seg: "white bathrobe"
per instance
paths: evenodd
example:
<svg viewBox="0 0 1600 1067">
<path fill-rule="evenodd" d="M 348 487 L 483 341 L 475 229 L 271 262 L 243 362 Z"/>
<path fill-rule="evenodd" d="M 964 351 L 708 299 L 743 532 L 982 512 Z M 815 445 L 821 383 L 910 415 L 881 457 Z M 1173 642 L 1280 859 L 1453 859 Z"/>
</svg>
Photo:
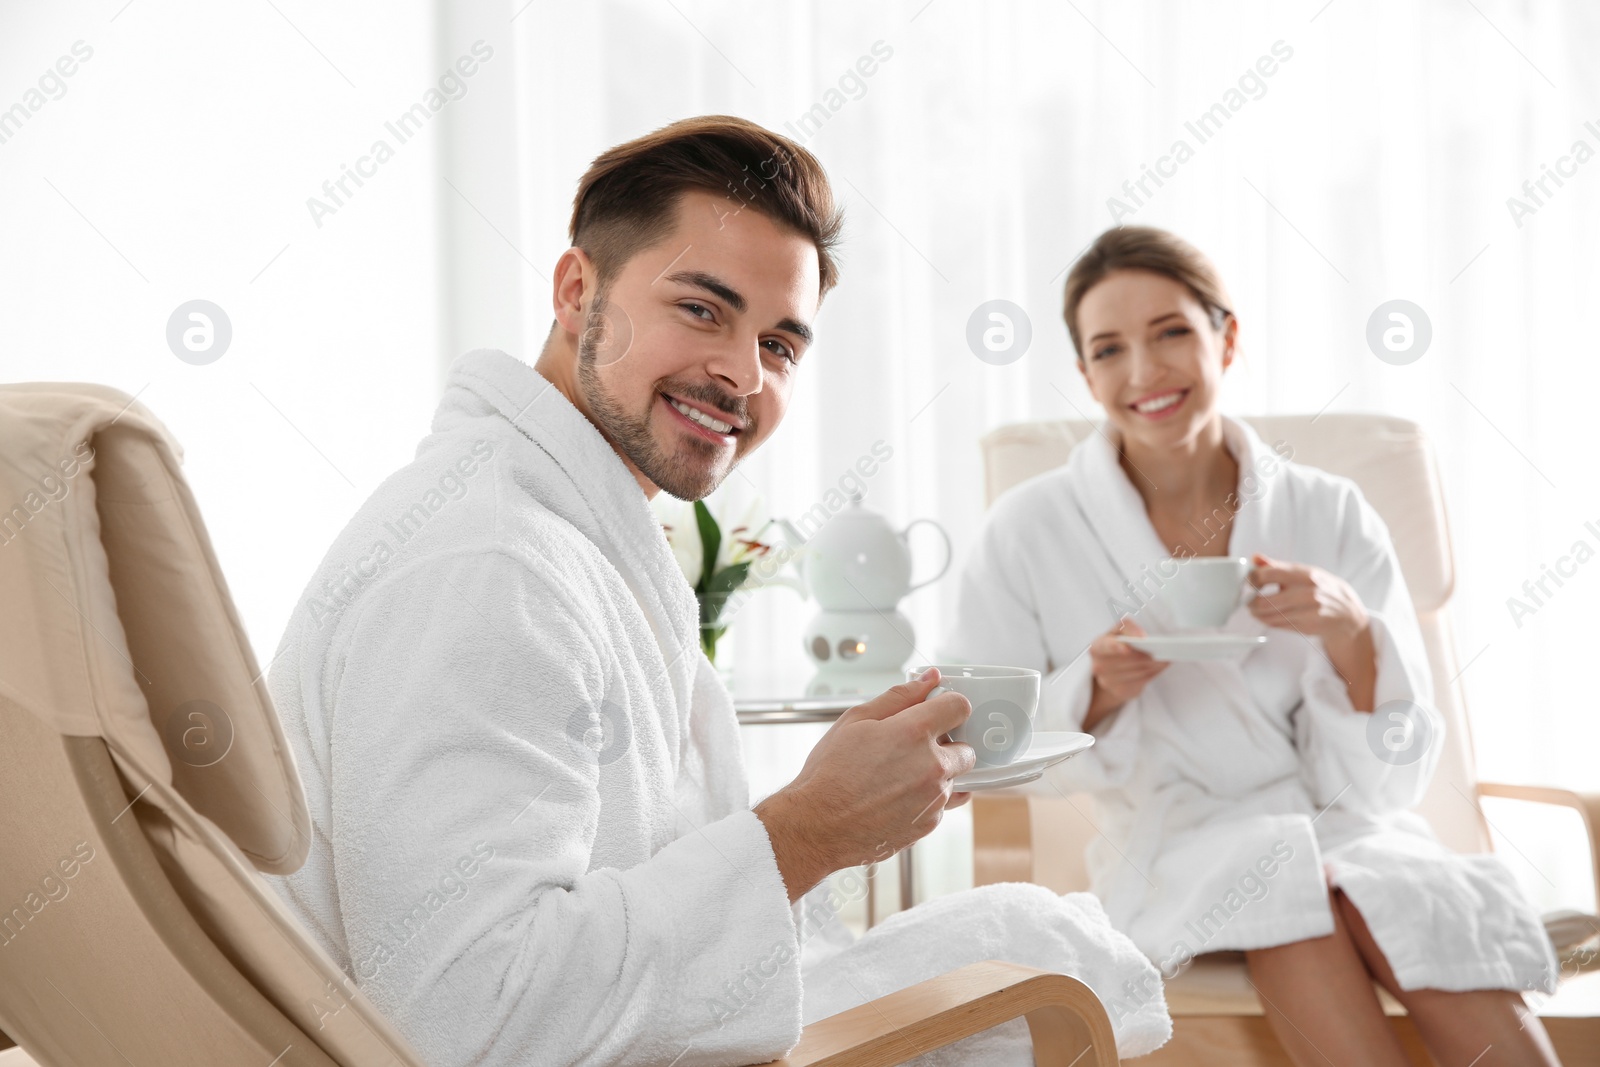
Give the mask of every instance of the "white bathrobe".
<svg viewBox="0 0 1600 1067">
<path fill-rule="evenodd" d="M 1109 721 L 1096 726 L 1096 747 L 1057 768 L 1037 789 L 1094 792 L 1100 817 L 1088 857 L 1092 886 L 1111 917 L 1170 977 L 1201 952 L 1274 946 L 1333 932 L 1327 882 L 1341 887 L 1362 914 L 1404 989 L 1553 988 L 1555 961 L 1548 939 L 1508 870 L 1494 856 L 1449 853 L 1409 808 L 1419 800 L 1438 760 L 1436 742 L 1409 764 L 1378 758 L 1407 742 L 1404 714 L 1414 720 L 1411 744 L 1441 729 L 1415 615 L 1385 526 L 1351 481 L 1286 460 L 1242 423 L 1224 419 L 1227 447 L 1240 464 L 1241 485 L 1226 554 L 1269 557 L 1321 567 L 1349 581 L 1370 613 L 1377 652 L 1376 717 L 1355 710 L 1318 639 L 1261 624 L 1242 606 L 1221 629 L 1232 634 L 1266 635 L 1267 643 L 1238 661 L 1173 663 Z M 1161 563 L 1171 557 L 1118 461 L 1117 432 L 1108 426 L 1075 448 L 1067 464 L 1017 485 L 993 504 L 964 571 L 954 626 L 940 646 L 940 658 L 1034 667 L 1044 672 L 1038 729 L 1081 730 L 1093 686 L 1088 645 L 1126 612 L 1152 635 L 1177 631 L 1161 595 Z"/>
<path fill-rule="evenodd" d="M 828 962 L 835 977 L 806 993 L 833 1012 L 995 952 L 994 937 L 963 939 L 949 923 L 902 922 L 903 965 L 869 975 L 849 962 L 891 942 L 873 935 L 852 946 L 821 893 L 790 906 L 764 826 L 751 811 L 732 702 L 699 648 L 695 601 L 643 492 L 599 432 L 543 376 L 502 352 L 477 351 L 459 360 L 417 459 L 383 483 L 339 536 L 298 607 L 271 671 L 271 688 L 306 786 L 315 835 L 306 867 L 274 884 L 327 950 L 435 1067 L 573 1064 L 749 1064 L 781 1055 L 798 1040 L 802 1016 L 801 966 Z M 1011 889 L 997 904 L 1030 942 L 1013 958 L 1071 969 L 1108 995 L 1155 972 L 1094 904 Z M 1163 1002 L 1117 1026 L 1130 1054 L 1154 1049 L 1168 1034 Z M 1013 1034 L 1011 1058 L 1029 1062 Z"/>
</svg>

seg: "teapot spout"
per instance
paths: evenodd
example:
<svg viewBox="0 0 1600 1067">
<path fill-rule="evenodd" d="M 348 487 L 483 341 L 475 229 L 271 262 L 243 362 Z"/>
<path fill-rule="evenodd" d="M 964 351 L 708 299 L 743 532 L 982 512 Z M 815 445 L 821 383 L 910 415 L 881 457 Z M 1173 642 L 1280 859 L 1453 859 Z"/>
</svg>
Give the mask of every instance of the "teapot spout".
<svg viewBox="0 0 1600 1067">
<path fill-rule="evenodd" d="M 804 546 L 807 540 L 788 519 L 780 517 L 773 517 L 772 522 L 779 527 L 788 546 L 793 549 L 798 549 Z"/>
</svg>

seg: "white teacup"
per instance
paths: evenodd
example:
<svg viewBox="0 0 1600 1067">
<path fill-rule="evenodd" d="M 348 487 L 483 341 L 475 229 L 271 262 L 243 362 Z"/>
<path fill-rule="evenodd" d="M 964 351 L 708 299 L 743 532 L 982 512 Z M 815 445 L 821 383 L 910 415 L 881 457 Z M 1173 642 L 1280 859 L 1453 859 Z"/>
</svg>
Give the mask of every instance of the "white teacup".
<svg viewBox="0 0 1600 1067">
<path fill-rule="evenodd" d="M 941 675 L 940 684 L 930 693 L 930 697 L 946 690 L 960 692 L 968 698 L 973 710 L 968 721 L 950 732 L 949 740 L 970 744 L 976 750 L 978 767 L 1007 766 L 1026 753 L 1031 742 L 1042 676 L 1036 669 L 989 665 L 935 664 Z M 926 665 L 908 672 L 908 677 L 915 681 L 926 669 Z"/>
<path fill-rule="evenodd" d="M 1162 586 L 1162 595 L 1176 625 L 1183 630 L 1218 627 L 1224 624 L 1237 608 L 1254 593 L 1247 580 L 1253 564 L 1248 557 L 1193 557 L 1176 560 L 1177 573 Z"/>
</svg>

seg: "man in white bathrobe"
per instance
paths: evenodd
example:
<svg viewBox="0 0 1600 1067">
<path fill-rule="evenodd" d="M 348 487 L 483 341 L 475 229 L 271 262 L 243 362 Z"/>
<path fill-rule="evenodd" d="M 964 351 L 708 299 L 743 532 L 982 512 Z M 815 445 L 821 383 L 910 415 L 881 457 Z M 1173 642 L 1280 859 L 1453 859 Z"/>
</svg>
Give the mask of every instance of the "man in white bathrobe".
<svg viewBox="0 0 1600 1067">
<path fill-rule="evenodd" d="M 964 963 L 996 956 L 1077 973 L 1106 995 L 1155 973 L 1091 901 L 1017 889 L 976 900 L 969 930 L 945 917 L 904 923 L 827 956 L 807 933 L 830 920 L 801 899 L 831 873 L 886 858 L 931 830 L 952 802 L 951 779 L 974 765 L 970 747 L 940 741 L 971 709 L 957 693 L 926 699 L 935 679 L 899 686 L 847 713 L 812 752 L 797 780 L 751 809 L 731 701 L 699 649 L 696 604 L 647 501 L 658 489 L 687 500 L 703 497 L 780 424 L 822 297 L 833 283 L 837 218 L 820 165 L 795 145 L 740 120 L 711 118 L 679 123 L 601 155 L 580 183 L 569 248 L 553 270 L 554 325 L 535 368 L 500 352 L 475 351 L 458 362 L 417 458 L 378 487 L 329 551 L 280 645 L 270 684 L 306 786 L 315 832 L 308 865 L 277 883 L 286 900 L 340 964 L 432 1064 L 746 1064 L 782 1055 L 800 1036 L 802 954 L 809 956 L 805 1014 L 842 1008 Z M 1167 1036 L 1160 1002 L 1117 1027 L 1126 1054 L 1150 1050 Z M 1031 1062 L 1013 1033 L 1009 1055 Z"/>
</svg>

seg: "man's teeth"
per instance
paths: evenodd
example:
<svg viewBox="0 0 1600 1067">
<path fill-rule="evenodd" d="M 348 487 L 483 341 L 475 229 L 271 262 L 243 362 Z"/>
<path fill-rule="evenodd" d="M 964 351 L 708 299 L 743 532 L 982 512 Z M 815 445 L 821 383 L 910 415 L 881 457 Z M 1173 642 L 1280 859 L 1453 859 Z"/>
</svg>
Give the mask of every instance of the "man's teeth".
<svg viewBox="0 0 1600 1067">
<path fill-rule="evenodd" d="M 718 433 L 729 434 L 733 429 L 732 425 L 716 419 L 698 410 L 669 397 L 668 402 L 679 412 L 694 421 Z"/>
<path fill-rule="evenodd" d="M 1140 413 L 1154 413 L 1170 407 L 1182 399 L 1183 393 L 1179 391 L 1136 405 L 1134 409 Z"/>
</svg>

